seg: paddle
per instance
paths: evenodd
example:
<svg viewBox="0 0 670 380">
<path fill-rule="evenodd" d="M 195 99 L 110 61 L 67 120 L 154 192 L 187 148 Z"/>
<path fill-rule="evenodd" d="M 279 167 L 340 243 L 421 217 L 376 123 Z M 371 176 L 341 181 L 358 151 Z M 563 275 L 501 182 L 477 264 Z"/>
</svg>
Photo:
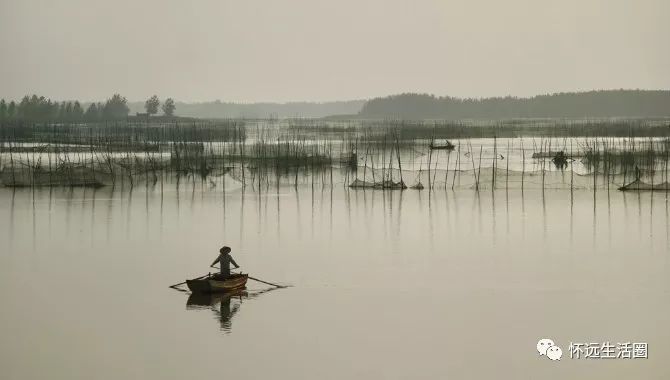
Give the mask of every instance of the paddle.
<svg viewBox="0 0 670 380">
<path fill-rule="evenodd" d="M 285 285 L 280 285 L 272 283 L 259 279 L 247 275 L 248 279 L 249 279 L 262 283 L 269 285 L 274 286 L 278 288 L 286 288 L 290 286 Z M 212 265 L 213 268 L 218 269 L 220 268 Z M 234 269 L 238 269 L 241 267 L 238 267 Z"/>
<path fill-rule="evenodd" d="M 277 287 L 278 288 L 286 288 L 290 286 L 291 285 L 280 285 L 264 281 L 250 276 L 248 276 L 249 279 L 254 280 L 258 282 L 266 284 Z"/>
<path fill-rule="evenodd" d="M 186 284 L 186 281 L 183 282 L 169 286 L 170 288 L 174 288 L 181 285 Z M 201 279 L 209 276 L 211 274 L 207 274 L 196 278 L 193 279 L 196 280 Z"/>
</svg>

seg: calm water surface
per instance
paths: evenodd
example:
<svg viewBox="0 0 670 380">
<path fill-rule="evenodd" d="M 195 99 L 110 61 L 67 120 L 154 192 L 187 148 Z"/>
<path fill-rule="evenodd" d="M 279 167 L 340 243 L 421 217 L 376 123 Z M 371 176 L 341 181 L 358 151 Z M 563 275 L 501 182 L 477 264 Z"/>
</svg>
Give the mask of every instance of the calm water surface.
<svg viewBox="0 0 670 380">
<path fill-rule="evenodd" d="M 240 379 L 463 379 L 670 378 L 670 330 L 670 240 L 669 205 L 665 194 L 631 194 L 583 191 L 483 191 L 349 191 L 342 188 L 288 187 L 262 194 L 238 189 L 224 193 L 198 185 L 191 187 L 157 189 L 39 190 L 0 190 L 0 302 L 0 377 L 4 379 L 170 379 L 226 377 Z M 252 276 L 295 286 L 271 291 L 263 284 L 250 282 L 248 291 L 235 297 L 195 298 L 167 286 L 205 273 L 223 243 L 233 247 L 233 256 Z M 578 360 L 568 358 L 569 342 L 648 342 L 649 359 Z M 535 346 L 539 338 L 553 338 L 565 354 L 559 363 L 538 356 Z"/>
</svg>

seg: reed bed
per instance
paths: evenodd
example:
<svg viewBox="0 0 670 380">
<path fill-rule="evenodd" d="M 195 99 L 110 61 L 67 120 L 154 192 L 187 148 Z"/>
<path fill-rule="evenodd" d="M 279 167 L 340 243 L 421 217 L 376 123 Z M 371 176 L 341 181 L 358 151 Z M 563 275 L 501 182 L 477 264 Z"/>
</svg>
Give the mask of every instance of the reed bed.
<svg viewBox="0 0 670 380">
<path fill-rule="evenodd" d="M 320 120 L 292 119 L 263 121 L 231 120 L 191 123 L 131 123 L 0 125 L 0 164 L 4 186 L 100 186 L 121 183 L 134 186 L 140 183 L 150 186 L 199 181 L 226 188 L 226 178 L 244 188 L 263 191 L 279 185 L 343 186 L 352 188 L 393 190 L 414 189 L 471 189 L 476 190 L 549 188 L 592 189 L 611 189 L 635 180 L 653 183 L 667 182 L 670 151 L 670 139 L 662 120 L 627 120 L 610 122 L 609 136 L 583 137 L 591 133 L 601 133 L 603 121 L 544 121 L 538 126 L 522 121 L 480 122 L 419 122 L 397 121 L 355 122 L 328 122 Z M 537 131 L 551 129 L 551 134 L 536 136 Z M 613 136 L 626 131 L 625 137 Z M 524 132 L 534 127 L 532 134 Z"/>
</svg>

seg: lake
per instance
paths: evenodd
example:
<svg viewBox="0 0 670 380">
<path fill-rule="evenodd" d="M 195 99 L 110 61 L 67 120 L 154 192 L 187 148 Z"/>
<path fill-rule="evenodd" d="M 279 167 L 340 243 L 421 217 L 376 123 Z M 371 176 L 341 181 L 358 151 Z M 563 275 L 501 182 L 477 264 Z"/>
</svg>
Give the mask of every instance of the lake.
<svg viewBox="0 0 670 380">
<path fill-rule="evenodd" d="M 670 224 L 668 199 L 665 193 L 574 190 L 458 190 L 411 191 L 354 190 L 339 186 L 284 186 L 259 193 L 248 187 L 225 191 L 198 181 L 160 189 L 145 186 L 92 189 L 0 189 L 0 302 L 0 373 L 4 379 L 142 378 L 167 379 L 228 377 L 238 379 L 312 379 L 381 378 L 388 379 L 485 378 L 506 379 L 626 378 L 667 379 L 670 374 L 666 359 L 670 353 Z M 205 274 L 223 244 L 233 247 L 232 256 L 252 277 L 293 286 L 280 290 L 250 280 L 246 294 L 196 299 L 167 286 Z M 574 343 L 647 342 L 648 359 L 570 359 L 569 344 Z M 535 346 L 540 338 L 551 338 L 564 352 L 560 362 L 539 355 Z"/>
</svg>

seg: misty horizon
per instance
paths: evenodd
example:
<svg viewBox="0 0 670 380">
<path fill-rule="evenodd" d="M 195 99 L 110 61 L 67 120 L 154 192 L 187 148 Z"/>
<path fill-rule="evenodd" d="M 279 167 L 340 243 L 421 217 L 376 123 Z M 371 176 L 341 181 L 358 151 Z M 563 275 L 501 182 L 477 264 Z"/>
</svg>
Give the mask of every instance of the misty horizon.
<svg viewBox="0 0 670 380">
<path fill-rule="evenodd" d="M 55 101 L 39 95 L 24 96 L 19 102 L 0 99 L 0 120 L 61 121 L 87 121 L 118 120 L 130 116 L 157 115 L 160 108 L 168 118 L 174 116 L 197 118 L 310 118 L 334 117 L 341 119 L 371 118 L 375 119 L 398 118 L 415 120 L 428 119 L 468 119 L 477 118 L 492 119 L 566 117 L 578 118 L 601 117 L 670 117 L 670 90 L 625 90 L 621 89 L 572 93 L 545 94 L 527 98 L 513 97 L 475 98 L 458 98 L 413 93 L 397 94 L 365 100 L 355 100 L 328 102 L 256 103 L 239 103 L 215 101 L 195 103 L 176 102 L 170 98 L 162 99 L 155 95 L 145 101 L 128 102 L 122 95 L 116 94 L 103 102 Z"/>
<path fill-rule="evenodd" d="M 140 3 L 124 0 L 99 4 L 76 0 L 56 2 L 1 0 L 0 5 L 0 38 L 6 53 L 0 64 L 0 98 L 17 99 L 34 92 L 55 99 L 103 100 L 118 92 L 131 101 L 141 101 L 154 94 L 190 103 L 216 100 L 238 103 L 324 102 L 363 99 L 411 92 L 470 98 L 501 96 L 529 97 L 540 94 L 608 89 L 670 89 L 670 51 L 666 47 L 670 26 L 663 18 L 670 13 L 670 3 L 659 0 L 646 0 L 635 2 L 595 0 L 551 3 L 523 0 L 500 2 L 423 1 L 410 3 L 402 1 L 282 1 L 263 3 L 204 1 L 195 6 L 179 2 L 151 0 Z"/>
<path fill-rule="evenodd" d="M 114 94 L 118 94 L 125 97 L 129 104 L 141 103 L 143 105 L 147 98 L 156 95 L 160 99 L 173 98 L 177 104 L 187 104 L 191 105 L 220 103 L 221 104 L 248 105 L 259 105 L 266 104 L 279 105 L 302 104 L 325 104 L 355 102 L 366 102 L 372 100 L 403 95 L 412 95 L 431 96 L 437 98 L 446 98 L 460 100 L 472 100 L 476 101 L 492 99 L 509 99 L 527 100 L 539 97 L 562 95 L 568 95 L 603 92 L 630 91 L 643 91 L 647 92 L 666 91 L 670 91 L 670 88 L 613 88 L 589 89 L 574 91 L 568 91 L 546 92 L 523 96 L 511 94 L 502 95 L 482 96 L 465 97 L 448 94 L 440 94 L 415 91 L 409 91 L 398 93 L 381 94 L 375 96 L 343 99 L 321 100 L 300 99 L 283 101 L 275 100 L 241 101 L 217 98 L 213 99 L 197 100 L 189 101 L 168 95 L 164 96 L 160 94 L 150 94 L 144 99 L 127 98 L 123 93 L 115 92 L 111 92 L 108 96 L 98 99 L 88 99 L 70 98 L 64 99 L 51 97 L 46 94 L 28 92 L 16 98 L 8 98 L 0 96 L 0 98 L 8 102 L 12 101 L 19 102 L 25 97 L 29 97 L 33 95 L 42 96 L 53 101 L 64 102 L 72 102 L 77 101 L 85 105 L 93 103 L 105 102 Z"/>
</svg>

